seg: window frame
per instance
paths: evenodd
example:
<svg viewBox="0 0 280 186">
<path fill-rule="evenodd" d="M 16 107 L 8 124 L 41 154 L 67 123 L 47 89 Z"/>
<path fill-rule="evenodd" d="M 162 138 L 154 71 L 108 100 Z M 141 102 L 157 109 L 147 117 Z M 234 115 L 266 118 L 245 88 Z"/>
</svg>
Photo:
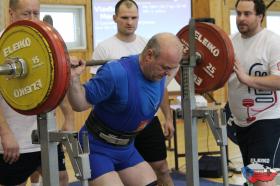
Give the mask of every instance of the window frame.
<svg viewBox="0 0 280 186">
<path fill-rule="evenodd" d="M 74 24 L 73 34 L 74 40 L 73 42 L 69 42 L 65 41 L 68 50 L 86 49 L 87 48 L 85 18 L 85 7 L 80 5 L 60 5 L 54 4 L 56 5 L 50 4 L 41 4 L 40 9 L 40 18 L 42 18 L 44 14 L 52 15 L 52 13 L 72 13 L 73 15 L 73 20 Z M 59 22 L 57 21 L 56 21 L 54 16 L 52 16 L 54 24 L 54 28 L 55 26 L 55 22 Z M 60 33 L 63 38 L 63 32 L 60 32 Z"/>
</svg>

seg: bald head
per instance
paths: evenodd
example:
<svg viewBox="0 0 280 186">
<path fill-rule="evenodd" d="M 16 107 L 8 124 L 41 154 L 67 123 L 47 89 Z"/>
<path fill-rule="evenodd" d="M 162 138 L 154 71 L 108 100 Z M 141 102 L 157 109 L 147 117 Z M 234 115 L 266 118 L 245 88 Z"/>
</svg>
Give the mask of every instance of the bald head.
<svg viewBox="0 0 280 186">
<path fill-rule="evenodd" d="M 140 60 L 140 66 L 144 75 L 150 80 L 155 81 L 162 79 L 163 77 L 172 73 L 172 71 L 178 69 L 183 53 L 183 48 L 182 44 L 178 38 L 178 37 L 173 34 L 169 33 L 160 33 L 153 36 L 148 42 L 141 55 Z"/>
<path fill-rule="evenodd" d="M 154 57 L 157 58 L 160 56 L 161 51 L 168 52 L 171 50 L 176 52 L 177 50 L 178 56 L 181 56 L 182 50 L 182 44 L 178 38 L 178 37 L 173 34 L 169 33 L 160 33 L 155 35 L 148 41 L 148 42 L 145 48 L 144 47 L 143 53 L 147 52 L 150 48 L 151 49 L 154 51 Z"/>
<path fill-rule="evenodd" d="M 40 12 L 40 4 L 39 0 L 10 0 L 9 3 L 9 7 L 10 23 L 21 20 L 39 20 Z"/>
</svg>

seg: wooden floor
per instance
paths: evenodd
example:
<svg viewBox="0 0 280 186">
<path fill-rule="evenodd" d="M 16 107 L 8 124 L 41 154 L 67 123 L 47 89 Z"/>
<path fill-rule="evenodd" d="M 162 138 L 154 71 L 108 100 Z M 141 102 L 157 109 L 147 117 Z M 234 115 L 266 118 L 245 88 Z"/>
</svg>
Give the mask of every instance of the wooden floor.
<svg viewBox="0 0 280 186">
<path fill-rule="evenodd" d="M 219 149 L 213 136 L 211 130 L 208 125 L 204 122 L 200 120 L 199 119 L 198 126 L 198 151 L 201 152 L 214 151 L 218 151 Z M 237 168 L 242 166 L 241 156 L 238 147 L 229 140 L 228 143 L 229 155 L 229 159 L 232 163 L 230 164 L 231 168 L 233 166 L 237 167 Z M 179 153 L 184 153 L 184 140 L 185 142 L 184 135 L 184 125 L 182 120 L 178 120 L 177 122 L 178 144 Z M 245 181 L 243 177 L 239 174 L 236 174 L 232 172 L 229 172 L 229 183 L 233 184 L 242 185 Z M 170 170 L 174 169 L 175 165 L 174 156 L 174 152 L 173 150 L 168 150 L 168 156 L 167 158 Z M 70 182 L 76 181 L 71 164 L 68 157 L 66 159 L 66 164 L 70 180 Z M 185 159 L 186 158 L 183 157 L 179 158 L 179 170 L 183 172 L 185 172 Z M 211 179 L 214 181 L 218 182 L 222 182 L 222 179 Z M 171 143 L 171 149 L 173 148 L 173 140 Z M 28 183 L 28 186 L 30 186 L 30 183 Z M 168 146 L 168 141 L 167 144 Z"/>
</svg>

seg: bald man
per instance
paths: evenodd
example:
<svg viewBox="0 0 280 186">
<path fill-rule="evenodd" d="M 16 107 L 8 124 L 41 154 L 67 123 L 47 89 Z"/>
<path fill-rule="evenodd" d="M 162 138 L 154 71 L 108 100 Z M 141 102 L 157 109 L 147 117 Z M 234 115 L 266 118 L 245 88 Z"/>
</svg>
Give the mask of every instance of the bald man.
<svg viewBox="0 0 280 186">
<path fill-rule="evenodd" d="M 117 32 L 112 36 L 99 43 L 98 44 L 93 53 L 93 59 L 98 60 L 119 59 L 124 56 L 134 55 L 142 52 L 147 42 L 146 39 L 136 33 L 138 26 L 138 22 L 141 16 L 137 4 L 134 0 L 119 0 L 115 5 L 115 14 L 112 16 L 117 28 Z M 169 103 L 168 92 L 165 87 L 165 94 L 160 107 L 164 117 L 164 122 L 160 121 L 158 116 L 156 116 L 152 119 L 150 124 L 139 134 L 135 137 L 135 145 L 138 151 L 144 159 L 146 161 L 151 165 L 157 176 L 159 184 L 163 184 L 165 186 L 175 186 L 170 175 L 167 160 L 167 151 L 165 141 L 167 139 L 171 139 L 174 133 L 173 120 Z M 175 71 L 174 75 L 168 76 L 166 83 L 167 88 L 168 82 L 175 76 L 176 72 L 177 71 Z M 96 67 L 91 67 L 91 73 L 95 74 Z"/>
<path fill-rule="evenodd" d="M 148 125 L 153 118 L 159 107 L 164 94 L 165 82 L 166 76 L 177 70 L 182 57 L 182 45 L 178 38 L 174 35 L 169 33 L 161 33 L 152 37 L 148 42 L 142 53 L 126 57 L 113 61 L 107 63 L 100 68 L 95 76 L 83 85 L 80 82 L 80 76 L 85 70 L 85 61 L 72 60 L 71 64 L 77 68 L 71 68 L 71 78 L 68 96 L 70 103 L 75 111 L 83 111 L 93 107 L 95 108 L 90 114 L 80 132 L 88 131 L 90 147 L 91 186 L 126 185 L 146 185 L 153 186 L 157 185 L 157 178 L 151 166 L 145 161 L 137 150 L 134 145 L 134 139 L 136 135 Z"/>
</svg>

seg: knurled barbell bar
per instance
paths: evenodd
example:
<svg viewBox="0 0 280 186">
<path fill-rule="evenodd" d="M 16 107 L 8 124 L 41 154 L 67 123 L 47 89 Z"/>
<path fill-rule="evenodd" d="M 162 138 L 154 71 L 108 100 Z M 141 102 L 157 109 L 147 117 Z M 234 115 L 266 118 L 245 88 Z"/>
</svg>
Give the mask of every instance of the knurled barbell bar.
<svg viewBox="0 0 280 186">
<path fill-rule="evenodd" d="M 13 78 L 23 78 L 27 75 L 28 69 L 28 67 L 26 63 L 23 59 L 19 58 L 13 58 L 9 59 L 6 59 L 3 64 L 0 65 L 0 75 L 6 75 L 6 76 L 8 79 Z M 103 65 L 108 62 L 114 60 L 112 59 L 110 60 L 92 60 L 86 61 L 86 66 L 96 66 Z M 74 68 L 80 66 L 80 64 L 78 65 L 72 65 L 71 63 L 71 67 Z"/>
<path fill-rule="evenodd" d="M 13 109 L 22 114 L 29 115 L 34 115 L 52 110 L 57 106 L 64 97 L 68 88 L 70 75 L 70 65 L 68 52 L 65 44 L 59 33 L 50 25 L 40 21 L 31 21 L 23 20 L 11 24 L 3 33 L 0 39 L 0 91 L 2 96 L 5 100 Z M 197 48 L 197 54 L 199 57 L 199 62 L 195 69 L 195 77 L 196 93 L 202 93 L 215 90 L 223 85 L 232 71 L 233 63 L 233 51 L 231 43 L 228 37 L 223 31 L 213 24 L 201 23 L 196 23 L 196 31 L 195 35 Z M 181 40 L 185 48 L 184 52 L 186 57 L 188 54 L 188 27 L 185 27 L 179 31 L 177 35 Z M 98 65 L 102 65 L 109 60 L 92 60 L 86 62 L 87 66 Z M 176 79 L 180 84 L 180 75 L 176 74 Z"/>
</svg>

